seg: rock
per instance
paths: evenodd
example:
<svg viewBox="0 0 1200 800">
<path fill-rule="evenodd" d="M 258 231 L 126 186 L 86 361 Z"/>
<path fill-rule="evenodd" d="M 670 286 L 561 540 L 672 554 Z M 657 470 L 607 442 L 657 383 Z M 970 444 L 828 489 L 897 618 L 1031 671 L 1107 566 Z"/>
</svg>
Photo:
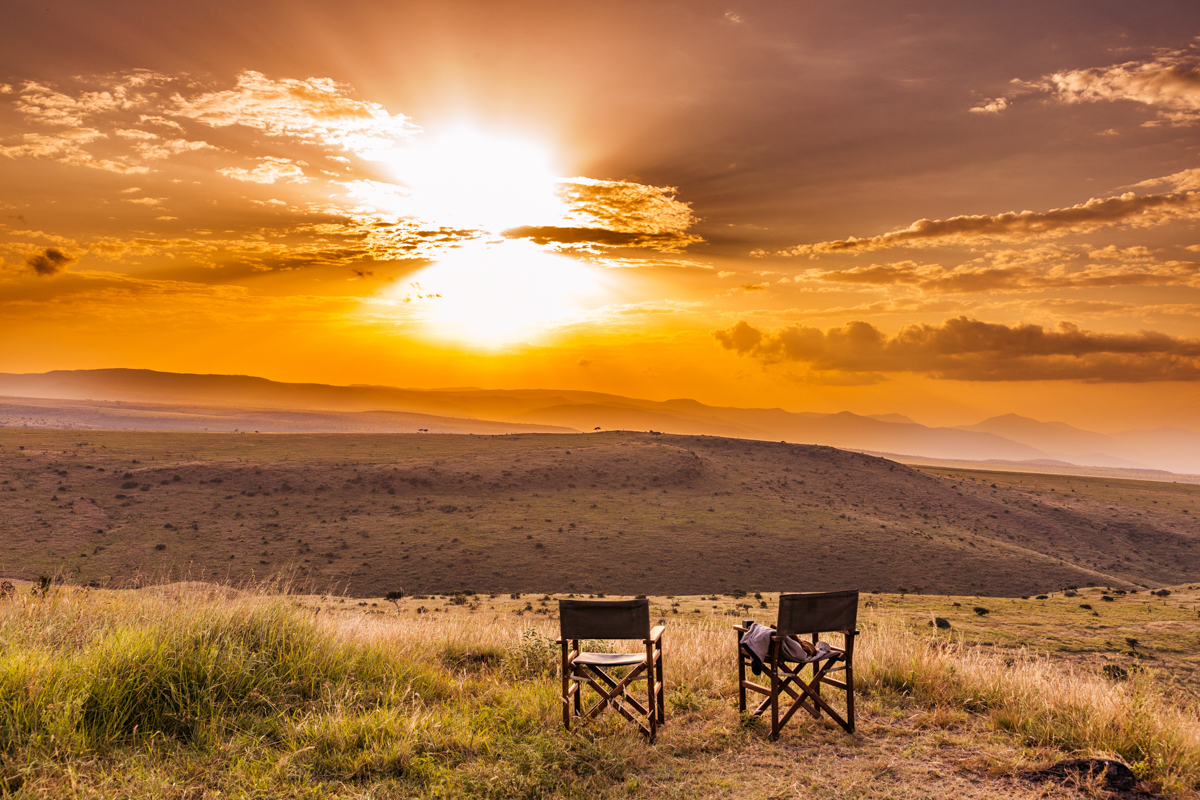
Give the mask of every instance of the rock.
<svg viewBox="0 0 1200 800">
<path fill-rule="evenodd" d="M 1127 793 L 1136 791 L 1138 780 L 1130 768 L 1123 763 L 1114 760 L 1098 758 L 1081 758 L 1061 761 L 1047 768 L 1030 773 L 1029 778 L 1036 781 L 1057 780 L 1055 781 L 1085 780 L 1098 775 L 1103 775 L 1103 788 L 1112 792 Z M 1137 794 L 1124 796 L 1143 796 Z"/>
</svg>

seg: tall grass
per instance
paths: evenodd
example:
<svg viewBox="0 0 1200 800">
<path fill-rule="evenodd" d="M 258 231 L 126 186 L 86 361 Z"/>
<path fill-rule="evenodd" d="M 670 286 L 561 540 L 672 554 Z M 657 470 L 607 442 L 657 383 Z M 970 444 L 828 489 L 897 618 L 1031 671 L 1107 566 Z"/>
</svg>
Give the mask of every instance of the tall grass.
<svg viewBox="0 0 1200 800">
<path fill-rule="evenodd" d="M 1169 698 L 1170 678 L 1150 670 L 1133 674 L 1128 681 L 1116 681 L 1051 662 L 1031 651 L 999 651 L 977 646 L 969 646 L 937 634 L 921 635 L 904 626 L 897 618 L 875 618 L 862 642 L 859 683 L 865 691 L 879 694 L 896 693 L 928 706 L 957 708 L 988 715 L 998 729 L 1014 732 L 1028 744 L 1093 755 L 1120 758 L 1133 766 L 1135 773 L 1181 790 L 1200 789 L 1200 718 L 1195 707 L 1177 704 Z"/>
<path fill-rule="evenodd" d="M 347 794 L 444 797 L 581 797 L 602 794 L 659 759 L 736 749 L 756 735 L 729 729 L 734 692 L 733 633 L 726 618 L 669 625 L 665 636 L 669 710 L 666 748 L 648 749 L 614 713 L 568 735 L 560 729 L 554 621 L 541 617 L 469 613 L 405 616 L 315 614 L 284 596 L 263 592 L 162 588 L 118 592 L 60 589 L 43 598 L 21 595 L 0 604 L 0 794 L 26 784 L 31 795 L 170 796 L 169 787 L 191 782 L 225 794 L 301 797 Z M 1071 753 L 1116 756 L 1179 795 L 1200 788 L 1200 730 L 1194 709 L 1173 706 L 1150 671 L 1120 683 L 1063 668 L 1031 653 L 1003 653 L 912 630 L 901 619 L 866 614 L 856 660 L 859 690 L 877 706 L 908 705 L 966 710 L 1033 745 Z"/>
</svg>

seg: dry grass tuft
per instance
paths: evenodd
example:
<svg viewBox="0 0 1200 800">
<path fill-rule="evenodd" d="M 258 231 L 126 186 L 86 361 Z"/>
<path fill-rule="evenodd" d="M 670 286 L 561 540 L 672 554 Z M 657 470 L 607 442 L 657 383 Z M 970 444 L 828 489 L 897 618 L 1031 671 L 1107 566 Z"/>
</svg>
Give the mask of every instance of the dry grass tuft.
<svg viewBox="0 0 1200 800">
<path fill-rule="evenodd" d="M 525 601 L 489 599 L 506 613 L 330 614 L 280 594 L 194 586 L 135 591 L 52 590 L 43 598 L 24 592 L 0 604 L 0 786 L 32 796 L 87 797 L 187 796 L 356 797 L 728 797 L 732 787 L 759 780 L 767 792 L 812 796 L 951 797 L 1068 796 L 1020 782 L 1019 773 L 1071 754 L 1124 759 L 1146 783 L 1173 798 L 1195 797 L 1200 785 L 1200 730 L 1194 708 L 1174 705 L 1150 669 L 1120 683 L 1058 665 L 1031 652 L 1002 652 L 914 629 L 893 612 L 865 610 L 857 662 L 861 696 L 859 733 L 850 737 L 817 721 L 796 719 L 779 742 L 767 742 L 761 724 L 736 714 L 731 620 L 699 616 L 667 626 L 668 725 L 652 749 L 613 713 L 568 735 L 559 726 L 554 622 L 548 615 L 515 615 Z"/>
</svg>

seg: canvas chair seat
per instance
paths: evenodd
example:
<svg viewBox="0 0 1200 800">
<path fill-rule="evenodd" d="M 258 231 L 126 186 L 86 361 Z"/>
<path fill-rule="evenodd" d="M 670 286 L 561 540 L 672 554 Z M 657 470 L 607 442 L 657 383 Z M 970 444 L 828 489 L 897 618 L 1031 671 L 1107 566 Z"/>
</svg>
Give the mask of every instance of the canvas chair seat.
<svg viewBox="0 0 1200 800">
<path fill-rule="evenodd" d="M 575 658 L 573 663 L 582 665 L 611 667 L 622 666 L 631 666 L 644 663 L 646 658 L 645 653 L 604 653 L 582 652 Z"/>
<path fill-rule="evenodd" d="M 826 714 L 848 732 L 853 732 L 855 724 L 853 655 L 855 639 L 859 633 L 856 627 L 858 591 L 781 594 L 777 621 L 762 666 L 770 678 L 770 687 L 747 680 L 746 667 L 751 664 L 752 656 L 742 639 L 751 628 L 737 625 L 739 673 L 739 708 L 744 713 L 747 709 L 747 690 L 766 696 L 750 714 L 757 717 L 769 709 L 771 713 L 771 738 L 777 738 L 784 726 L 801 709 L 817 720 Z M 782 644 L 787 639 L 796 640 L 810 655 L 810 659 L 795 659 Z M 835 708 L 822 692 L 825 686 L 845 693 L 844 709 Z M 841 648 L 820 642 L 822 633 L 841 633 L 843 640 Z M 829 648 L 827 655 L 811 659 L 819 644 Z M 811 634 L 811 645 L 799 637 Z M 831 677 L 836 672 L 841 680 Z"/>
<path fill-rule="evenodd" d="M 650 628 L 648 599 L 621 601 L 559 600 L 560 644 L 562 651 L 562 696 L 564 725 L 569 731 L 572 719 L 590 720 L 606 709 L 612 709 L 634 724 L 653 742 L 659 725 L 665 724 L 665 699 L 662 654 L 662 625 Z M 583 651 L 580 643 L 590 639 L 641 640 L 645 651 L 637 653 L 600 653 Z M 599 699 L 585 711 L 582 697 L 588 689 Z M 631 684 L 644 680 L 647 684 L 645 690 L 639 689 L 640 699 L 630 692 Z M 610 674 L 609 670 L 618 667 L 632 667 L 624 676 Z"/>
</svg>

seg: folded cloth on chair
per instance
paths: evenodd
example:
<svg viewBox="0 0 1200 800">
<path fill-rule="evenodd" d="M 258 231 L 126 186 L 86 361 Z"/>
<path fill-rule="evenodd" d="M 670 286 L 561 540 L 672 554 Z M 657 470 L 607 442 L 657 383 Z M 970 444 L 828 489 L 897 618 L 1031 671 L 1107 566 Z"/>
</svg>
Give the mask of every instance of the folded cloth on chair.
<svg viewBox="0 0 1200 800">
<path fill-rule="evenodd" d="M 763 670 L 763 660 L 767 655 L 772 637 L 775 633 L 774 629 L 753 622 L 740 641 L 751 657 L 751 666 L 754 675 L 760 675 Z M 782 656 L 785 661 L 808 663 L 831 657 L 830 645 L 826 642 L 818 642 L 815 646 L 788 637 L 782 640 Z"/>
</svg>

